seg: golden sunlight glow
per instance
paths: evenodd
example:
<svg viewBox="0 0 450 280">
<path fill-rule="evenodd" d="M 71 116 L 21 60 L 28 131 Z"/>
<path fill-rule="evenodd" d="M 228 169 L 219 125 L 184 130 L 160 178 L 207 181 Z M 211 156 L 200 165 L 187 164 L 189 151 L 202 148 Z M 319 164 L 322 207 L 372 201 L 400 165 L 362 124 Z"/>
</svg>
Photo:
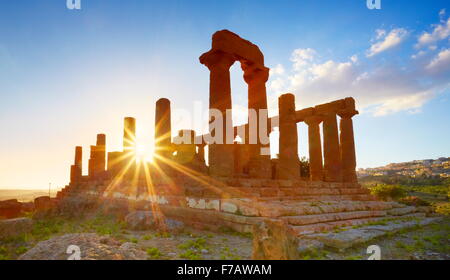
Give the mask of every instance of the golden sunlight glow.
<svg viewBox="0 0 450 280">
<path fill-rule="evenodd" d="M 136 148 L 136 161 L 141 162 L 143 161 L 148 162 L 152 162 L 153 160 L 153 149 L 152 149 L 147 145 L 145 143 L 139 142 L 137 139 Z"/>
</svg>

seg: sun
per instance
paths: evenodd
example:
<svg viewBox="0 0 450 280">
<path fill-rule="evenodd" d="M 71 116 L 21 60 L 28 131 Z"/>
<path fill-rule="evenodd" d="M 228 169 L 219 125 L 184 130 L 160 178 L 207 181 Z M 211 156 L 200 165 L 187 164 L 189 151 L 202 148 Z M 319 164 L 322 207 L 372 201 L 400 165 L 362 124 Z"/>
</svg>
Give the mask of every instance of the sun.
<svg viewBox="0 0 450 280">
<path fill-rule="evenodd" d="M 149 146 L 144 143 L 137 141 L 136 146 L 136 161 L 141 162 L 152 162 L 153 160 L 153 151 Z"/>
</svg>

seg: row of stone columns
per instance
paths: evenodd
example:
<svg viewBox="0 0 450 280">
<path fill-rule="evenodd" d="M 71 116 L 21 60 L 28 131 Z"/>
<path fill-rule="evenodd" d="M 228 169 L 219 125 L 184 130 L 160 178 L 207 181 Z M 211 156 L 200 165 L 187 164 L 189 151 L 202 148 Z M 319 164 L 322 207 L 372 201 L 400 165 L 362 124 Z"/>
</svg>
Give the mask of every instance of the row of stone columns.
<svg viewBox="0 0 450 280">
<path fill-rule="evenodd" d="M 356 160 L 354 139 L 352 117 L 358 113 L 355 109 L 354 99 L 348 98 L 343 101 L 343 109 L 337 110 L 331 110 L 318 114 L 311 107 L 312 113 L 302 120 L 308 125 L 308 134 L 310 173 L 311 181 L 345 182 L 356 182 Z M 279 97 L 279 128 L 280 132 L 279 141 L 279 158 L 277 172 L 277 178 L 282 179 L 293 179 L 299 177 L 298 145 L 297 132 L 297 123 L 295 107 L 295 96 L 292 94 L 285 94 Z M 322 147 L 320 131 L 320 123 L 322 123 L 323 133 L 323 161 L 322 158 Z M 337 116 L 341 117 L 339 128 L 337 122 Z"/>
<path fill-rule="evenodd" d="M 345 109 L 336 113 L 331 112 L 321 116 L 312 116 L 305 119 L 305 122 L 308 126 L 310 169 L 311 180 L 316 181 L 339 182 L 357 182 L 356 169 L 356 159 L 352 118 L 358 112 L 353 109 Z M 323 121 L 323 166 L 322 163 L 322 154 L 319 124 Z M 337 115 L 341 117 L 338 131 L 337 119 Z"/>
</svg>

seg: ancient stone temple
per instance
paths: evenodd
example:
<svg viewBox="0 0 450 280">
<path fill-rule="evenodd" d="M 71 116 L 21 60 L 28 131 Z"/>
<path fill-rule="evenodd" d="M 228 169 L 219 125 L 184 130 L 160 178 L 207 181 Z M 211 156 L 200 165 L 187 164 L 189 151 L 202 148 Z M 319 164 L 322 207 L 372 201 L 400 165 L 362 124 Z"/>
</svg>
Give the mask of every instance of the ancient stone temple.
<svg viewBox="0 0 450 280">
<path fill-rule="evenodd" d="M 221 30 L 212 35 L 212 48 L 200 56 L 200 63 L 206 66 L 210 73 L 209 98 L 210 117 L 209 122 L 210 132 L 203 135 L 193 130 L 186 129 L 173 133 L 171 122 L 171 102 L 164 98 L 157 100 L 155 111 L 155 152 L 153 162 L 136 161 L 136 119 L 128 117 L 124 119 L 123 151 L 107 152 L 106 135 L 98 134 L 96 146 L 91 146 L 87 177 L 82 175 L 82 147 L 76 147 L 74 164 L 71 168 L 71 182 L 58 195 L 59 200 L 75 196 L 92 197 L 96 203 L 127 203 L 135 209 L 156 209 L 164 216 L 178 218 L 191 226 L 207 228 L 213 230 L 225 227 L 242 232 L 251 232 L 254 225 L 268 218 L 286 223 L 295 234 L 307 238 L 316 238 L 316 233 L 346 226 L 352 226 L 402 215 L 419 215 L 414 210 L 398 203 L 378 201 L 358 184 L 355 170 L 356 160 L 353 119 L 358 114 L 354 99 L 350 97 L 302 109 L 296 108 L 296 98 L 302 98 L 289 93 L 279 95 L 278 102 L 278 115 L 268 118 L 266 87 L 269 70 L 264 64 L 264 56 L 256 45 L 227 30 Z M 232 106 L 232 95 L 230 83 L 230 68 L 235 62 L 239 62 L 243 71 L 243 78 L 248 86 L 248 99 L 249 119 L 247 124 L 235 127 L 230 113 Z M 308 145 L 309 177 L 301 177 L 298 144 Z M 277 126 L 279 131 L 279 157 L 270 159 L 270 146 L 268 135 Z M 304 139 L 298 137 L 298 126 L 306 127 L 309 135 Z M 237 135 L 242 141 L 236 141 Z"/>
</svg>

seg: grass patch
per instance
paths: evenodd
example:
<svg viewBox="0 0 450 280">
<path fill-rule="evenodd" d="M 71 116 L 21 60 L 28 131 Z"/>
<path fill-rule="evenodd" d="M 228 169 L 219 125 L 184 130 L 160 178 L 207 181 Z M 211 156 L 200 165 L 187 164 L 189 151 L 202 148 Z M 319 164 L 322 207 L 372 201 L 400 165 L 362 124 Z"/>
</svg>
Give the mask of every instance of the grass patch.
<svg viewBox="0 0 450 280">
<path fill-rule="evenodd" d="M 150 259 L 159 259 L 161 258 L 163 254 L 162 253 L 158 248 L 154 247 L 150 247 L 149 249 L 148 247 L 146 251 L 149 258 Z"/>
<path fill-rule="evenodd" d="M 189 249 L 188 249 L 183 252 L 179 254 L 179 257 L 184 259 L 193 260 L 202 260 L 202 256 L 197 252 L 193 250 Z"/>
</svg>

